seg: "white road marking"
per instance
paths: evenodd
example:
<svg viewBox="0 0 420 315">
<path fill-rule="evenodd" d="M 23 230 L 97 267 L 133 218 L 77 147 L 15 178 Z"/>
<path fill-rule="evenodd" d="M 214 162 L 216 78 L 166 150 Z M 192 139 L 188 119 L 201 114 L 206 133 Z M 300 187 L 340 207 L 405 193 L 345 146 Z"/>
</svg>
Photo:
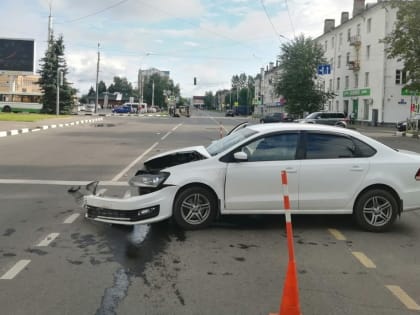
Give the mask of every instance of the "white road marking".
<svg viewBox="0 0 420 315">
<path fill-rule="evenodd" d="M 11 280 L 31 262 L 31 260 L 20 260 L 8 271 L 0 278 L 2 280 Z"/>
<path fill-rule="evenodd" d="M 150 147 L 142 154 L 132 162 L 118 174 L 112 179 L 112 182 L 116 182 L 120 180 L 128 171 L 130 169 L 141 160 L 145 156 L 158 145 L 158 142 L 156 142 Z"/>
<path fill-rule="evenodd" d="M 0 184 L 17 184 L 40 185 L 47 185 L 70 186 L 84 186 L 88 184 L 93 181 L 75 181 L 53 180 L 41 180 L 21 179 L 0 179 Z M 104 186 L 128 186 L 128 182 L 110 181 L 100 181 L 100 184 Z"/>
<path fill-rule="evenodd" d="M 169 135 L 179 127 L 183 124 L 181 123 L 173 127 L 171 131 L 167 132 L 161 139 L 161 140 L 165 140 Z"/>
<path fill-rule="evenodd" d="M 413 310 L 419 311 L 420 310 L 420 306 L 400 287 L 396 285 L 386 285 L 387 288 L 404 304 L 408 309 Z"/>
<path fill-rule="evenodd" d="M 346 238 L 342 233 L 335 229 L 331 229 L 331 228 L 327 230 L 336 238 L 334 239 L 341 240 L 345 241 L 346 239 Z"/>
<path fill-rule="evenodd" d="M 66 224 L 70 224 L 74 222 L 80 215 L 80 213 L 75 213 L 71 215 L 65 219 L 63 223 Z"/>
<path fill-rule="evenodd" d="M 376 268 L 376 266 L 371 259 L 368 258 L 364 253 L 360 252 L 352 252 L 352 253 L 359 261 L 359 262 L 367 268 Z"/>
<path fill-rule="evenodd" d="M 50 233 L 50 234 L 46 236 L 46 238 L 41 241 L 38 245 L 35 246 L 39 247 L 45 247 L 47 246 L 57 238 L 60 234 L 61 233 Z"/>
</svg>

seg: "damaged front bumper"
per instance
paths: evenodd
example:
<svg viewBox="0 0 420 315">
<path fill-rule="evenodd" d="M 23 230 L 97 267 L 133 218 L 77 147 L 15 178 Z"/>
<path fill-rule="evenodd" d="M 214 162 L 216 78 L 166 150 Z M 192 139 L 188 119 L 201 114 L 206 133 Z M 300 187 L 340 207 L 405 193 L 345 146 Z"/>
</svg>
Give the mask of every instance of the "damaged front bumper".
<svg viewBox="0 0 420 315">
<path fill-rule="evenodd" d="M 76 188 L 70 188 L 68 192 L 74 197 L 79 205 L 86 210 L 85 217 L 92 220 L 108 223 L 127 225 L 146 224 L 161 221 L 169 218 L 172 214 L 172 209 L 173 197 L 176 192 L 176 187 L 172 186 L 163 187 L 160 189 L 143 195 L 133 196 L 127 192 L 122 198 L 103 196 L 97 189 L 99 182 L 92 182 L 85 187 L 85 194 L 80 187 Z"/>
</svg>

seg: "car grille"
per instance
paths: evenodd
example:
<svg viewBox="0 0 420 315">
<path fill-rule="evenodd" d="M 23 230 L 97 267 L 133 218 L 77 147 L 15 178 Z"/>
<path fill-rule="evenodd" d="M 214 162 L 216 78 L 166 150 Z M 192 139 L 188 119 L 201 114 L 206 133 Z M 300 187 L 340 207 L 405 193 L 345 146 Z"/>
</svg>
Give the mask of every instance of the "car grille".
<svg viewBox="0 0 420 315">
<path fill-rule="evenodd" d="M 130 210 L 119 210 L 109 209 L 91 206 L 87 205 L 87 217 L 91 219 L 95 219 L 96 218 L 112 220 L 131 222 L 135 222 L 151 218 L 158 216 L 160 209 L 160 205 L 140 209 Z"/>
</svg>

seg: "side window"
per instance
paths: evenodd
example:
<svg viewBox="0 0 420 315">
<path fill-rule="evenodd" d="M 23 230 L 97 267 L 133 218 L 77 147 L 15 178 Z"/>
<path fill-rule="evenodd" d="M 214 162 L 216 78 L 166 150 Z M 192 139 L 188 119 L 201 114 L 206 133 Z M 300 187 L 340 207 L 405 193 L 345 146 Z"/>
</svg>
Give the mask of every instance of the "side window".
<svg viewBox="0 0 420 315">
<path fill-rule="evenodd" d="M 356 157 L 356 147 L 354 143 L 350 138 L 338 135 L 328 134 L 308 133 L 307 136 L 306 155 L 306 159 L 328 159 L 349 158 Z"/>
<path fill-rule="evenodd" d="M 367 144 L 357 139 L 353 139 L 353 140 L 357 147 L 357 156 L 360 157 L 370 157 L 376 154 L 376 150 Z"/>
<path fill-rule="evenodd" d="M 242 148 L 242 152 L 243 151 L 248 154 L 248 162 L 259 161 L 273 161 L 294 160 L 296 154 L 297 146 L 299 135 L 298 133 L 283 133 L 268 136 L 263 138 L 260 138 L 255 141 L 250 143 Z"/>
</svg>

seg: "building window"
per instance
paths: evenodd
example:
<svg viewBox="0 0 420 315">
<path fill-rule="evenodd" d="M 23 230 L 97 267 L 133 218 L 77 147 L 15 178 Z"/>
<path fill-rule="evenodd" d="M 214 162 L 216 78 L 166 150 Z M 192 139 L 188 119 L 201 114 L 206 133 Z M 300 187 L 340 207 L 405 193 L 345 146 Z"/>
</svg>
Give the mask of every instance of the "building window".
<svg viewBox="0 0 420 315">
<path fill-rule="evenodd" d="M 331 47 L 334 48 L 335 41 L 335 37 L 332 37 L 331 40 Z"/>
<path fill-rule="evenodd" d="M 366 59 L 369 59 L 370 57 L 370 47 L 372 46 L 368 45 L 366 47 Z"/>
<path fill-rule="evenodd" d="M 329 88 L 328 86 L 329 91 L 332 91 L 333 90 L 332 85 L 333 80 L 331 79 L 329 79 Z"/>
<path fill-rule="evenodd" d="M 368 120 L 369 118 L 369 106 L 370 100 L 368 99 L 364 99 L 363 102 L 364 102 L 363 115 L 363 120 Z"/>
<path fill-rule="evenodd" d="M 359 82 L 359 77 L 357 73 L 355 73 L 354 76 L 354 88 L 358 88 Z"/>
<path fill-rule="evenodd" d="M 332 57 L 330 60 L 330 65 L 333 66 L 334 59 Z"/>
<path fill-rule="evenodd" d="M 360 24 L 357 24 L 357 28 L 356 35 L 359 36 L 360 36 Z"/>
<path fill-rule="evenodd" d="M 351 29 L 348 29 L 347 32 L 347 42 L 350 42 L 351 36 Z"/>
<path fill-rule="evenodd" d="M 327 51 L 328 45 L 328 41 L 326 40 L 324 44 L 324 49 L 326 53 Z"/>
<path fill-rule="evenodd" d="M 402 70 L 396 70 L 395 84 L 406 84 L 407 82 L 407 72 Z"/>
<path fill-rule="evenodd" d="M 348 65 L 350 61 L 350 55 L 349 51 L 346 55 L 346 64 Z"/>
<path fill-rule="evenodd" d="M 364 86 L 367 87 L 369 86 L 369 72 L 365 72 L 365 82 Z"/>
<path fill-rule="evenodd" d="M 338 77 L 337 80 L 336 89 L 337 91 L 340 90 L 340 77 Z"/>
<path fill-rule="evenodd" d="M 341 33 L 339 33 L 339 47 L 341 47 L 343 40 L 343 34 Z"/>
<path fill-rule="evenodd" d="M 338 112 L 339 110 L 339 100 L 336 100 L 336 107 L 335 111 Z"/>
<path fill-rule="evenodd" d="M 349 76 L 345 76 L 345 88 L 346 90 L 349 89 Z"/>
<path fill-rule="evenodd" d="M 370 33 L 371 31 L 371 24 L 372 20 L 370 17 L 367 21 L 367 33 Z"/>
<path fill-rule="evenodd" d="M 337 61 L 337 68 L 340 68 L 341 66 L 341 55 L 339 55 Z"/>
</svg>

